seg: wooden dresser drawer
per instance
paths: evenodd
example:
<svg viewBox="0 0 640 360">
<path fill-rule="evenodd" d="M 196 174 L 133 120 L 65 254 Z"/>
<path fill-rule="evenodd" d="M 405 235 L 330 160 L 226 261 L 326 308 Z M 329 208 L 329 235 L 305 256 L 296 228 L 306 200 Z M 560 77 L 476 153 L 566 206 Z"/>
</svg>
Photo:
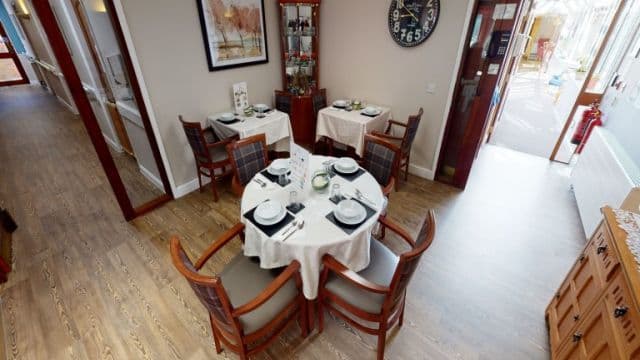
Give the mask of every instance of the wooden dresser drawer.
<svg viewBox="0 0 640 360">
<path fill-rule="evenodd" d="M 604 301 L 606 305 L 608 315 L 612 325 L 614 334 L 616 338 L 622 359 L 640 359 L 640 315 L 628 287 L 626 278 L 623 272 L 618 272 L 606 289 Z"/>
<path fill-rule="evenodd" d="M 599 274 L 602 276 L 603 283 L 607 283 L 614 276 L 617 269 L 619 268 L 620 262 L 606 224 L 603 222 L 596 231 L 593 236 L 593 244 L 596 255 Z"/>
</svg>

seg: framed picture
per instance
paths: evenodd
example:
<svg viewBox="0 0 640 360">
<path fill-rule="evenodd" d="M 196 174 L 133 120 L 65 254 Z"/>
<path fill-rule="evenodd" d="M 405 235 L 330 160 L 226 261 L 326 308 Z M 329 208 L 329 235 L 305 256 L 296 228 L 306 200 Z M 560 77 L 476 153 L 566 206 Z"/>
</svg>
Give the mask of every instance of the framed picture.
<svg viewBox="0 0 640 360">
<path fill-rule="evenodd" d="M 268 62 L 268 52 L 267 48 L 264 4 L 263 0 L 197 0 L 206 54 L 208 61 L 209 70 L 213 71 L 235 67 L 266 63 Z"/>
</svg>

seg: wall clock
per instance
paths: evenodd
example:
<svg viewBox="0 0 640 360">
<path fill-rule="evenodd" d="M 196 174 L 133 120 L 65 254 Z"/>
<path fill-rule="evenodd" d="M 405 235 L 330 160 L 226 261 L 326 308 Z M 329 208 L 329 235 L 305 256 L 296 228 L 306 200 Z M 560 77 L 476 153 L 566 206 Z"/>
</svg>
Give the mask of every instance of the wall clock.
<svg viewBox="0 0 640 360">
<path fill-rule="evenodd" d="M 435 28 L 440 14 L 440 0 L 392 0 L 389 10 L 388 19 L 389 30 L 392 37 L 400 46 L 407 47 L 412 47 L 421 44 L 431 35 Z"/>
</svg>

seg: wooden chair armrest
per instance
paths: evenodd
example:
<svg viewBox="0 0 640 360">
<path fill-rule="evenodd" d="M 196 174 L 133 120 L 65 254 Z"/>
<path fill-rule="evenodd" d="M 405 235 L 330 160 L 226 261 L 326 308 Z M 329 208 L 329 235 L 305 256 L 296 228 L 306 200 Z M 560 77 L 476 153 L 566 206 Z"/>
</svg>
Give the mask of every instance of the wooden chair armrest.
<svg viewBox="0 0 640 360">
<path fill-rule="evenodd" d="M 377 131 L 373 131 L 371 134 L 377 137 L 379 137 L 385 139 L 400 141 L 404 140 L 403 139 L 402 137 L 397 137 L 389 135 L 390 134 L 382 133 Z"/>
<path fill-rule="evenodd" d="M 388 184 L 382 188 L 383 195 L 387 196 L 388 197 L 393 190 L 395 186 L 395 177 L 391 177 Z"/>
<path fill-rule="evenodd" d="M 379 285 L 368 280 L 351 270 L 335 259 L 332 255 L 327 254 L 323 256 L 323 264 L 325 267 L 344 279 L 365 290 L 376 293 L 385 294 L 390 291 L 389 287 Z"/>
<path fill-rule="evenodd" d="M 235 141 L 239 140 L 239 135 L 236 134 L 231 137 L 222 140 L 214 143 L 207 143 L 207 148 L 218 147 L 225 147 Z"/>
<path fill-rule="evenodd" d="M 252 311 L 254 310 L 263 304 L 276 294 L 280 288 L 281 288 L 289 281 L 293 278 L 300 278 L 300 264 L 298 261 L 294 260 L 286 269 L 267 286 L 257 297 L 235 309 L 232 314 L 233 317 L 237 317 Z"/>
<path fill-rule="evenodd" d="M 416 246 L 415 242 L 412 238 L 405 230 L 401 228 L 396 224 L 390 221 L 389 219 L 385 217 L 381 217 L 378 221 L 384 226 L 399 236 L 413 248 Z"/>
<path fill-rule="evenodd" d="M 401 126 L 406 128 L 407 126 L 407 124 L 402 122 L 397 121 L 392 119 L 389 119 L 388 122 L 390 124 Z"/>
<path fill-rule="evenodd" d="M 203 254 L 198 260 L 194 266 L 199 271 L 202 267 L 210 258 L 214 254 L 227 243 L 234 238 L 239 235 L 242 237 L 241 235 L 246 225 L 239 223 L 226 232 L 207 248 Z"/>
</svg>

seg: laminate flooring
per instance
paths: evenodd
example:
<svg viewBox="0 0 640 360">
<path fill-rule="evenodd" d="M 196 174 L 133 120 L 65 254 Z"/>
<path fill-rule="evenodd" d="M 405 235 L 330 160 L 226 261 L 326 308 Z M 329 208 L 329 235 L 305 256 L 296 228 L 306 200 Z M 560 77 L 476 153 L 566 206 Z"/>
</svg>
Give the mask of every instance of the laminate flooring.
<svg viewBox="0 0 640 360">
<path fill-rule="evenodd" d="M 214 204 L 210 190 L 189 194 L 129 223 L 124 221 L 80 119 L 67 111 L 54 97 L 33 86 L 0 88 L 0 206 L 10 209 L 20 227 L 15 234 L 15 270 L 0 290 L 0 314 L 6 359 L 237 359 L 229 350 L 215 355 L 207 314 L 183 278 L 172 267 L 167 243 L 171 235 L 179 234 L 192 258 L 200 254 L 210 242 L 239 220 L 239 203 L 226 184 L 220 186 L 221 200 Z M 547 359 L 549 355 L 544 314 L 546 306 L 585 242 L 573 196 L 569 189 L 567 169 L 535 157 L 488 145 L 482 151 L 466 191 L 462 192 L 445 185 L 411 176 L 390 198 L 389 217 L 413 233 L 429 207 L 437 210 L 438 226 L 435 242 L 425 255 L 409 287 L 404 328 L 390 331 L 386 353 L 387 359 Z M 329 318 L 324 332 L 302 339 L 296 325 L 290 328 L 257 359 L 374 359 L 376 339 L 357 331 L 336 318 Z M 237 240 L 208 264 L 207 272 L 216 272 L 241 248 Z M 387 243 L 396 250 L 400 247 L 398 238 L 388 237 Z"/>
</svg>

